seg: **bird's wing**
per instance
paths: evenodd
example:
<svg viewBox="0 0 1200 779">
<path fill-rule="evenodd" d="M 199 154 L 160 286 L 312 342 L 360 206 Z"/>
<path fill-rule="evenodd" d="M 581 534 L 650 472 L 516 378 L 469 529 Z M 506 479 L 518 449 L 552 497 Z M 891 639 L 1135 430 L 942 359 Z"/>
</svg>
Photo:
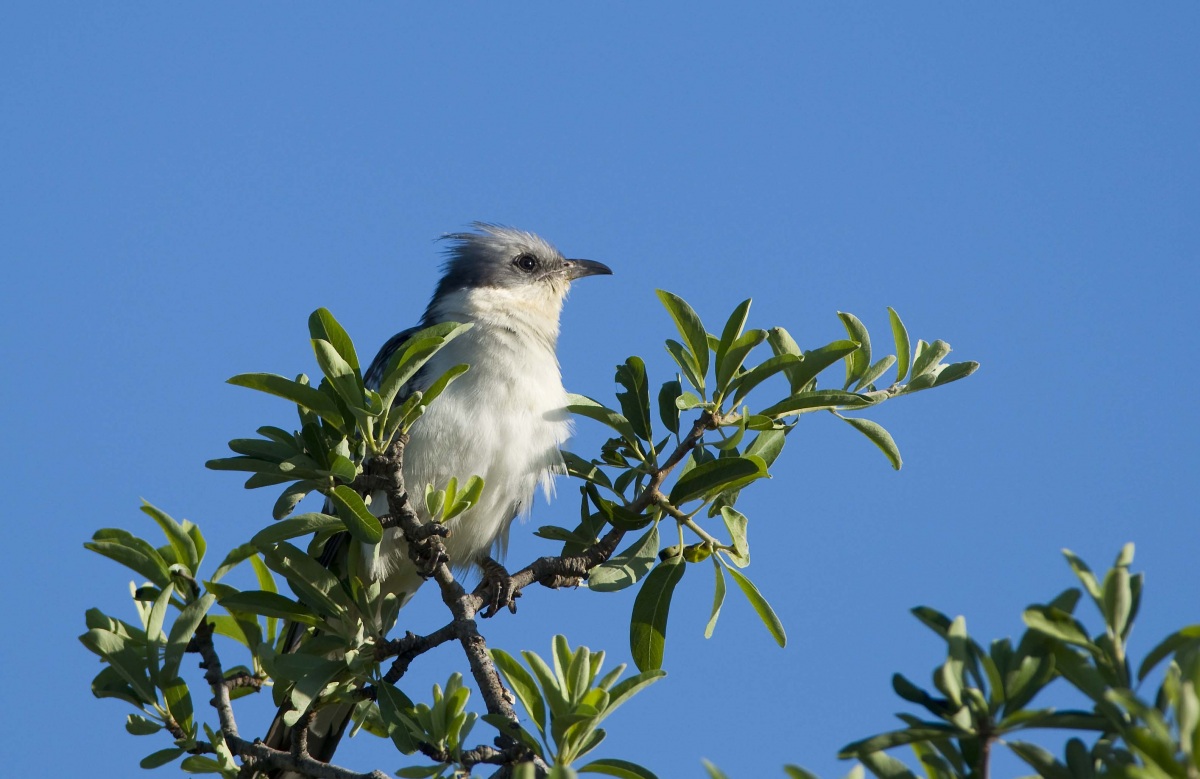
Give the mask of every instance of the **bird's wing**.
<svg viewBox="0 0 1200 779">
<path fill-rule="evenodd" d="M 308 740 L 309 752 L 316 759 L 329 762 L 349 722 L 352 706 L 332 706 L 320 714 L 310 730 Z M 364 376 L 364 384 L 374 390 L 379 387 L 389 360 L 421 327 L 413 327 L 396 334 L 384 344 L 370 364 Z M 289 750 L 291 742 L 291 728 L 284 724 L 283 715 L 288 707 L 286 703 L 280 708 L 263 742 L 275 749 Z M 318 561 L 325 568 L 332 569 L 350 542 L 349 534 L 341 531 L 327 540 Z M 281 648 L 281 652 L 290 653 L 297 650 L 307 630 L 307 626 L 293 622 L 288 627 Z M 414 378 L 398 393 L 395 403 L 399 405 L 407 396 Z M 333 514 L 333 509 L 328 499 L 323 509 L 324 513 Z M 288 772 L 275 772 L 273 777 L 290 777 L 295 775 Z"/>
</svg>

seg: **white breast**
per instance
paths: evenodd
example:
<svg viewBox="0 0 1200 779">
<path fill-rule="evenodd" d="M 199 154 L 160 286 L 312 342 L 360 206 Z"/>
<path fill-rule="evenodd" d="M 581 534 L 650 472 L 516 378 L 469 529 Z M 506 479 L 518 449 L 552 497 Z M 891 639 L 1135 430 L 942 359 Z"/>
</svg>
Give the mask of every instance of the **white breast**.
<svg viewBox="0 0 1200 779">
<path fill-rule="evenodd" d="M 404 479 L 415 510 L 423 520 L 429 520 L 424 503 L 425 484 L 441 490 L 452 476 L 462 485 L 472 474 L 484 478 L 485 488 L 477 506 L 450 521 L 446 549 L 456 567 L 465 567 L 488 553 L 496 545 L 503 551 L 512 519 L 529 511 L 538 486 L 551 495 L 554 475 L 563 471 L 559 448 L 571 434 L 566 395 L 554 350 L 559 311 L 499 297 L 496 290 L 488 290 L 485 300 L 472 299 L 476 293 L 464 292 L 450 299 L 440 320 L 471 321 L 475 326 L 442 349 L 428 364 L 424 374 L 431 382 L 455 364 L 465 363 L 472 367 L 438 397 L 411 430 L 404 461 Z M 381 545 L 375 574 L 382 577 L 406 567 L 406 553 L 393 535 Z M 375 501 L 378 514 L 386 509 Z"/>
</svg>

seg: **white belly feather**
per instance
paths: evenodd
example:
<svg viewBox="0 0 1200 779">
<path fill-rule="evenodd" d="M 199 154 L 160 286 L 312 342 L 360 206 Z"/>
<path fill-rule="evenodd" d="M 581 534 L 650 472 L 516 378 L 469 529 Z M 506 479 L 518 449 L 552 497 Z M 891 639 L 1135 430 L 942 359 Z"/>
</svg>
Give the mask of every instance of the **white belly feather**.
<svg viewBox="0 0 1200 779">
<path fill-rule="evenodd" d="M 441 490 L 452 476 L 462 485 L 474 474 L 484 479 L 485 487 L 477 505 L 450 521 L 446 549 L 455 567 L 462 570 L 495 549 L 505 550 L 510 521 L 528 513 L 539 485 L 548 498 L 553 491 L 553 476 L 564 471 L 559 449 L 572 432 L 553 342 L 540 344 L 511 329 L 493 327 L 486 318 L 472 317 L 476 325 L 442 349 L 427 365 L 424 374 L 430 382 L 454 365 L 465 363 L 472 366 L 432 403 L 423 416 L 413 425 L 405 451 L 403 472 L 411 504 L 423 522 L 429 520 L 424 498 L 425 484 Z M 398 529 L 388 532 L 378 548 L 364 547 L 373 578 L 387 579 L 387 589 L 412 595 L 419 584 Z M 372 513 L 387 513 L 386 498 L 380 493 L 372 497 Z"/>
</svg>

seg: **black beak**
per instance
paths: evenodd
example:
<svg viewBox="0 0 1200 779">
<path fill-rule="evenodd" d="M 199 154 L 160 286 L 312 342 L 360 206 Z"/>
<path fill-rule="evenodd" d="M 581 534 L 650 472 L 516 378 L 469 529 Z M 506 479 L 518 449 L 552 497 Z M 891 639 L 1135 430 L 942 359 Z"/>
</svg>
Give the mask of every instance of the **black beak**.
<svg viewBox="0 0 1200 779">
<path fill-rule="evenodd" d="M 588 276 L 599 275 L 612 275 L 612 270 L 606 265 L 600 262 L 582 259 L 564 259 L 565 267 L 565 272 L 569 281 Z"/>
</svg>

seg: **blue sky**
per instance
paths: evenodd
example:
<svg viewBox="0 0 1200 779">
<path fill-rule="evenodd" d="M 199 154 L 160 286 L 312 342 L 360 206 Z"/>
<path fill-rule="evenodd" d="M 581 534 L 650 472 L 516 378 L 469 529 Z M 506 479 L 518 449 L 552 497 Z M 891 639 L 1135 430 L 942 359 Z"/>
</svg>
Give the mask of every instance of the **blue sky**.
<svg viewBox="0 0 1200 779">
<path fill-rule="evenodd" d="M 123 733 L 124 703 L 93 700 L 87 686 L 98 667 L 77 641 L 87 606 L 132 618 L 123 570 L 80 546 L 100 526 L 151 532 L 139 496 L 202 525 L 213 553 L 246 540 L 266 519 L 274 496 L 244 491 L 233 476 L 205 471 L 202 463 L 260 424 L 291 424 L 286 407 L 223 383 L 233 373 L 314 371 L 304 320 L 318 305 L 331 308 L 367 353 L 417 318 L 438 275 L 437 236 L 480 218 L 539 231 L 567 253 L 606 261 L 617 274 L 579 284 L 565 310 L 560 350 L 567 388 L 611 400 L 613 365 L 641 353 L 658 382 L 668 378 L 662 340 L 674 331 L 653 294 L 666 287 L 689 300 L 714 329 L 739 300 L 753 296 L 752 324 L 785 326 L 807 347 L 842 336 L 835 311 L 856 312 L 885 346 L 888 304 L 900 311 L 914 337 L 941 338 L 984 367 L 968 381 L 879 407 L 906 460 L 898 474 L 868 442 L 832 418 L 805 419 L 768 482 L 738 504 L 751 519 L 752 577 L 778 610 L 791 640 L 781 651 L 732 591 L 713 639 L 702 638 L 713 586 L 706 566 L 688 572 L 672 611 L 665 666 L 670 675 L 613 718 L 602 753 L 641 761 L 664 777 L 703 776 L 702 756 L 740 777 L 777 775 L 786 761 L 840 777 L 839 746 L 893 725 L 892 671 L 925 681 L 942 648 L 906 611 L 919 603 L 962 615 L 981 640 L 1020 632 L 1020 610 L 1071 585 L 1062 546 L 1104 569 L 1125 540 L 1138 544 L 1137 568 L 1149 571 L 1136 649 L 1199 617 L 1195 491 L 1198 457 L 1196 310 L 1200 240 L 1200 8 L 1194 4 L 746 4 L 363 4 L 351 10 L 316 4 L 41 4 L 9 9 L 0 34 L 0 251 L 7 273 L 3 289 L 9 545 L 1 644 L 9 701 L 0 718 L 14 744 L 11 774 L 72 772 L 101 778 L 135 775 L 140 757 L 168 744 Z M 496 647 L 546 651 L 555 631 L 625 660 L 632 594 L 537 591 L 483 629 Z M 529 531 L 576 516 L 575 488 L 560 483 L 560 499 L 515 531 L 510 560 L 518 564 L 551 549 Z M 402 766 L 386 746 L 364 737 L 343 748 L 342 762 L 362 770 Z M 445 679 L 459 658 L 447 651 L 413 665 L 416 690 Z M 413 629 L 438 626 L 441 606 L 427 592 L 411 608 Z M 243 713 L 243 732 L 265 728 L 267 705 Z M 597 445 L 599 430 L 580 423 L 578 451 Z"/>
</svg>

